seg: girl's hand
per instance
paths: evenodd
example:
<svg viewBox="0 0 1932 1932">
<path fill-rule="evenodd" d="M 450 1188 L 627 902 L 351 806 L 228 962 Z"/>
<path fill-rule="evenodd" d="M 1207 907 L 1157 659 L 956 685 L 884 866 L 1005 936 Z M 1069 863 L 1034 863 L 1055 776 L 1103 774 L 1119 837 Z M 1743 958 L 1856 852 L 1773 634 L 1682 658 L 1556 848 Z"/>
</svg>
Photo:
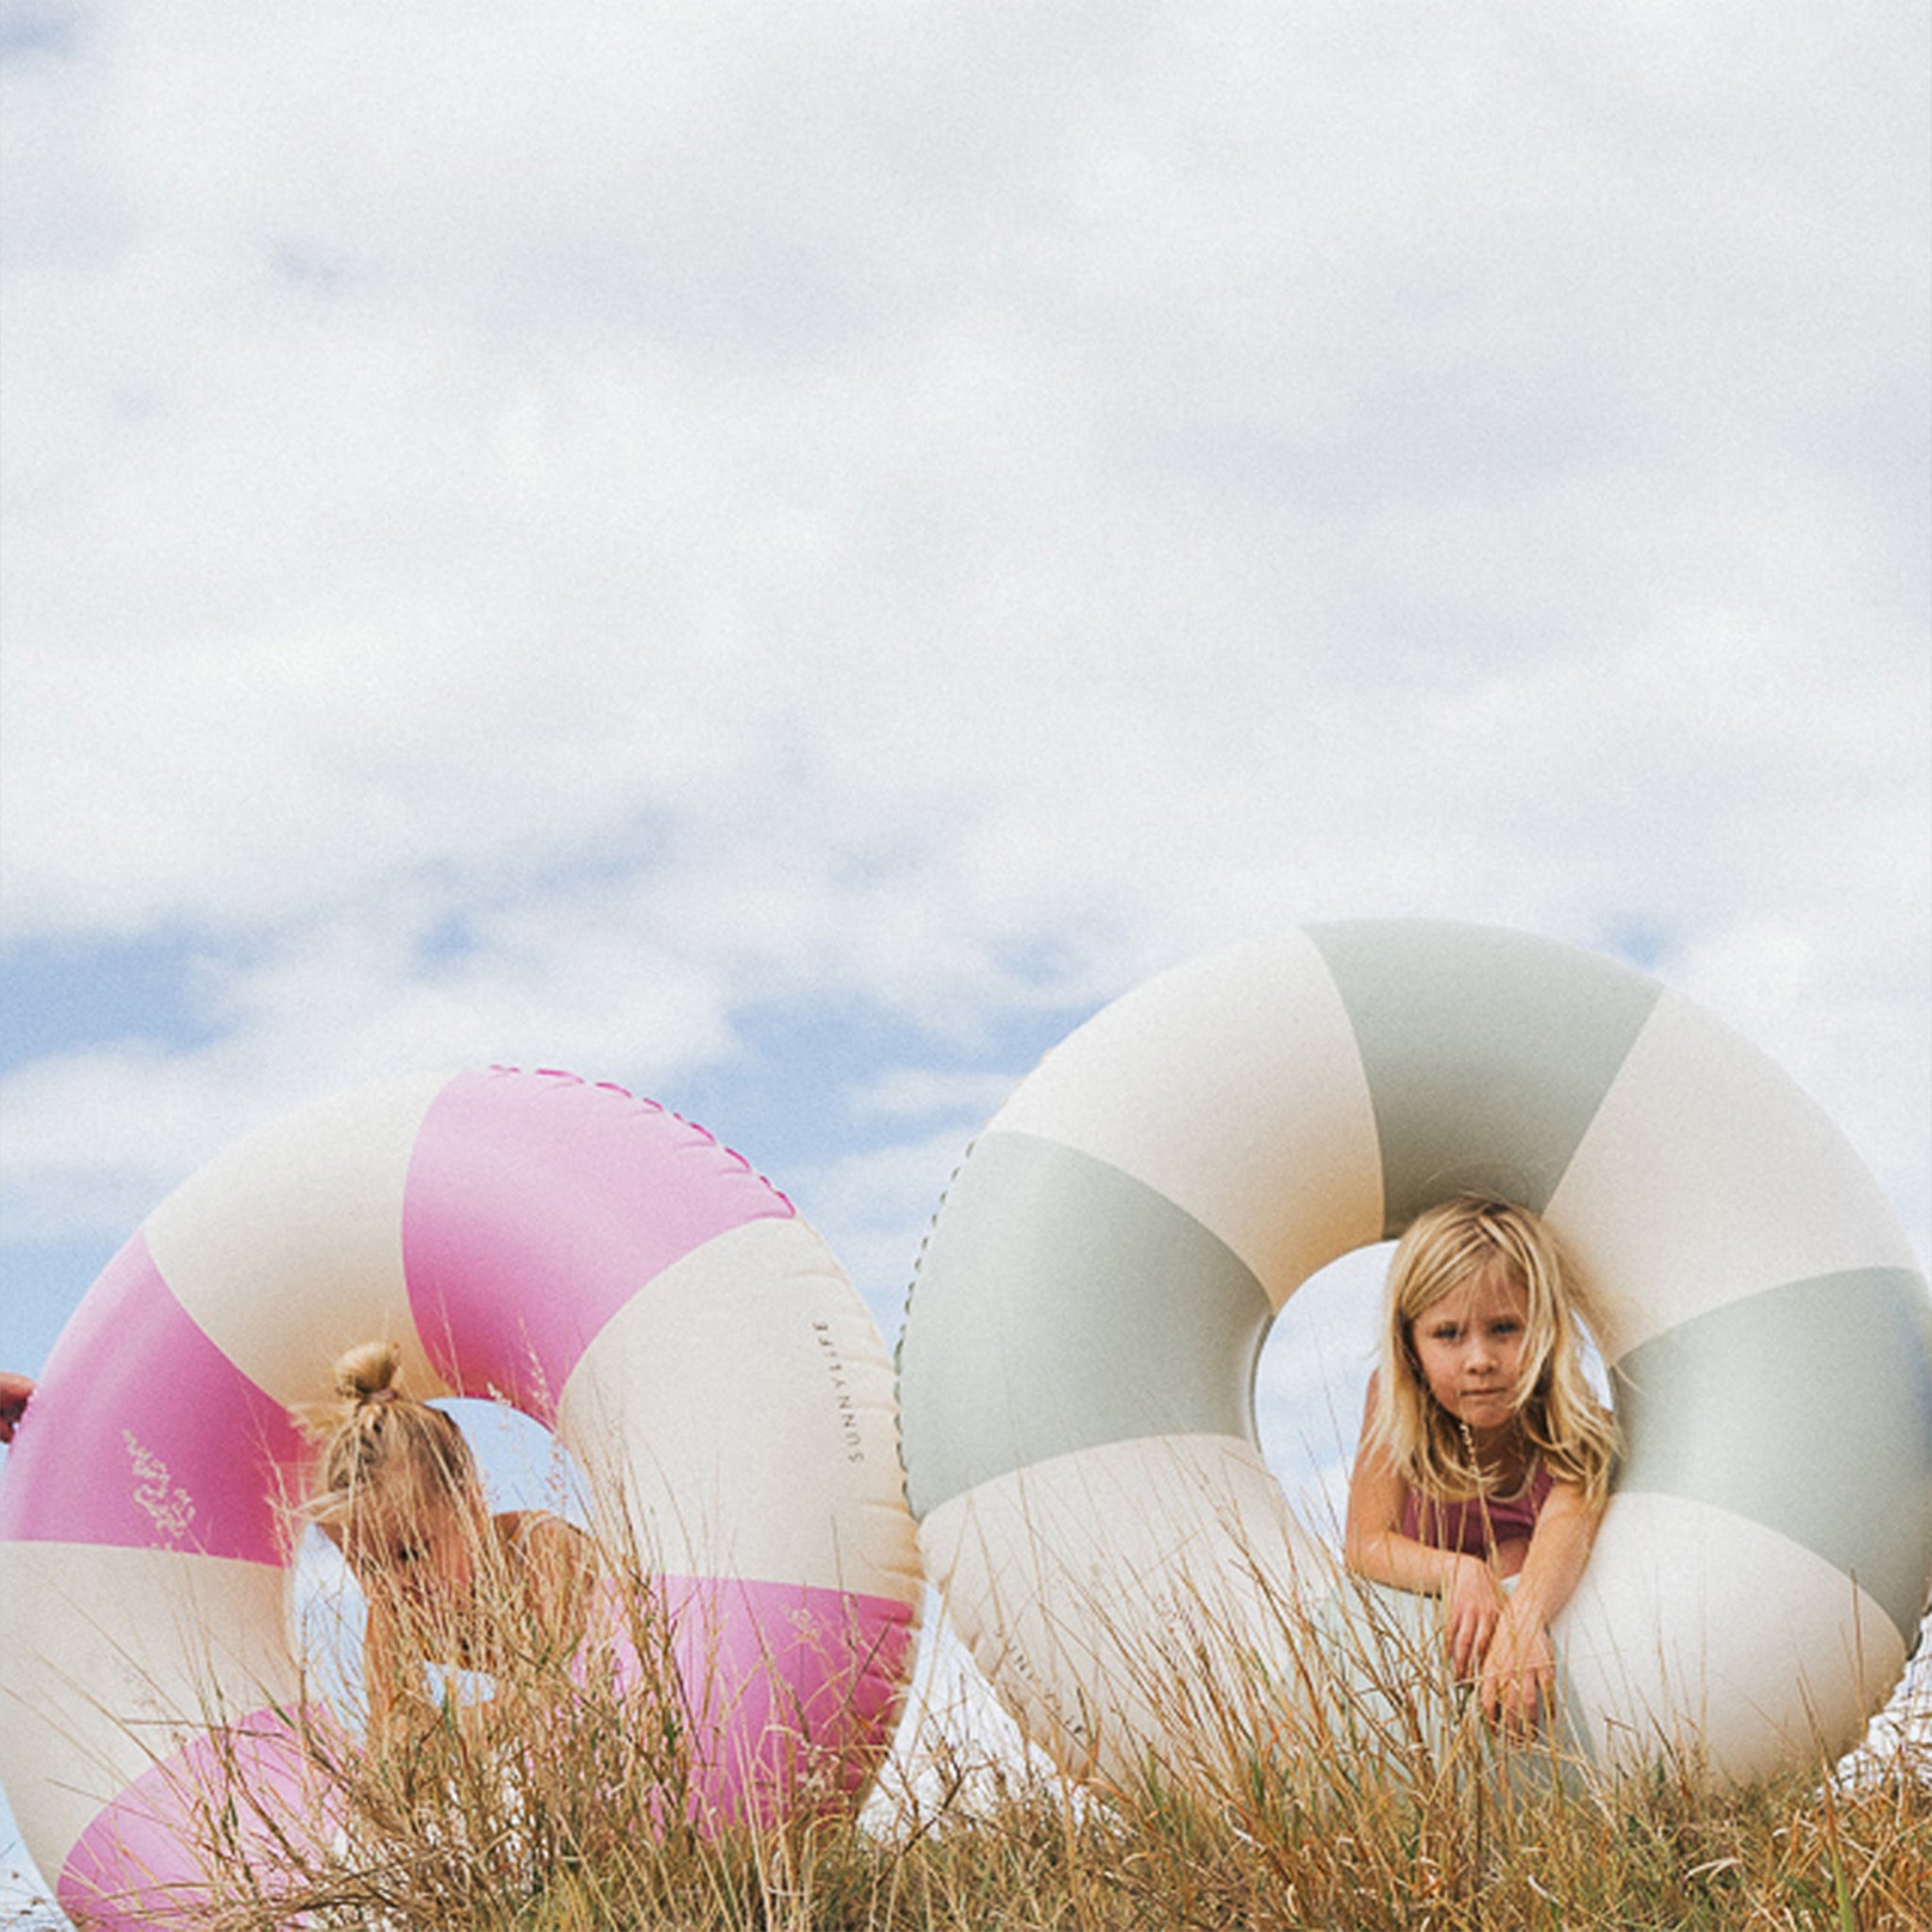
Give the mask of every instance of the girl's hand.
<svg viewBox="0 0 1932 1932">
<path fill-rule="evenodd" d="M 1450 1657 L 1456 1675 L 1460 1679 L 1474 1679 L 1489 1653 L 1507 1607 L 1505 1596 L 1488 1564 L 1476 1557 L 1457 1556 L 1443 1596 Z"/>
<path fill-rule="evenodd" d="M 1478 1680 L 1478 1698 L 1487 1720 L 1505 1736 L 1524 1740 L 1535 1734 L 1555 1695 L 1555 1657 L 1542 1619 L 1513 1599 L 1507 1603 L 1491 1640 Z"/>
</svg>

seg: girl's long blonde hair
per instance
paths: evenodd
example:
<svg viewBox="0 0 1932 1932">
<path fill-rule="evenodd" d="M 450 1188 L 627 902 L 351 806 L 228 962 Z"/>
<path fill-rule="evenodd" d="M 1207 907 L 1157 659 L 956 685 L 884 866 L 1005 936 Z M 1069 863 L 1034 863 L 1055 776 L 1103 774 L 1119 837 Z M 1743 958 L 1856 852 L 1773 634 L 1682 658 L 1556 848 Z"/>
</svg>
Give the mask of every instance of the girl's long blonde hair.
<svg viewBox="0 0 1932 1932">
<path fill-rule="evenodd" d="M 396 1384 L 400 1352 L 391 1343 L 373 1341 L 347 1351 L 334 1364 L 335 1400 L 298 1411 L 304 1429 L 322 1444 L 314 1488 L 301 1507 L 301 1517 L 329 1528 L 344 1525 L 358 1502 L 375 1490 L 407 1485 L 408 1493 L 421 1498 L 456 1501 L 474 1491 L 477 1481 L 475 1459 L 458 1424 L 449 1415 L 409 1396 Z"/>
<path fill-rule="evenodd" d="M 1497 1198 L 1463 1194 L 1424 1211 L 1404 1232 L 1391 1261 L 1386 1292 L 1372 1441 L 1390 1457 L 1407 1484 L 1424 1497 L 1450 1503 L 1486 1495 L 1492 1485 L 1474 1464 L 1458 1424 L 1429 1393 L 1413 1343 L 1413 1324 L 1430 1306 L 1486 1269 L 1500 1266 L 1526 1293 L 1527 1318 L 1516 1410 L 1527 1442 L 1553 1476 L 1577 1486 L 1593 1505 L 1606 1499 L 1620 1443 L 1614 1420 L 1597 1400 L 1583 1372 L 1585 1284 L 1554 1231 L 1534 1212 Z"/>
</svg>

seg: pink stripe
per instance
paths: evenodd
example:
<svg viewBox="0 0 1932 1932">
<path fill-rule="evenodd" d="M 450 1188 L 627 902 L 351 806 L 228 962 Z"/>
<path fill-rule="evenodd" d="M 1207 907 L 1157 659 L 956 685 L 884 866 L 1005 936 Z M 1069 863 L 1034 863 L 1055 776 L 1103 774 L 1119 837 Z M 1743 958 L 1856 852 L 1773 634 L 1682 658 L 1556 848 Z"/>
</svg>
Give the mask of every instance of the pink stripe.
<svg viewBox="0 0 1932 1932">
<path fill-rule="evenodd" d="M 687 1807 L 693 1823 L 710 1830 L 741 1820 L 771 1824 L 808 1802 L 829 1809 L 852 1799 L 875 1772 L 889 1748 L 912 1642 L 911 1607 L 894 1599 L 744 1579 L 673 1577 L 657 1582 L 674 1624 L 672 1652 L 697 1743 Z M 258 1843 L 258 1879 L 290 1866 L 287 1845 L 319 1857 L 339 1820 L 340 1797 L 307 1763 L 299 1736 L 277 1712 L 265 1707 L 221 1734 L 204 1733 L 145 1773 L 97 1814 L 71 1851 L 56 1889 L 63 1910 L 102 1932 L 145 1932 L 156 1924 L 192 1924 L 212 1913 L 208 1892 L 208 1858 L 227 1864 Z M 307 1724 L 333 1726 L 325 1707 L 304 1711 Z M 634 1651 L 625 1646 L 631 1670 L 641 1673 Z"/>
<path fill-rule="evenodd" d="M 911 1607 L 894 1599 L 805 1586 L 737 1578 L 675 1576 L 654 1579 L 672 1624 L 671 1651 L 695 1741 L 689 1808 L 692 1821 L 708 1827 L 742 1820 L 772 1824 L 808 1801 L 833 1807 L 861 1791 L 889 1749 L 908 1667 L 913 1634 Z M 634 1650 L 620 1638 L 620 1666 L 641 1672 Z"/>
<path fill-rule="evenodd" d="M 710 1136 L 647 1101 L 568 1074 L 498 1069 L 456 1076 L 430 1106 L 410 1161 L 403 1216 L 404 1266 L 418 1330 L 439 1373 L 464 1394 L 497 1393 L 545 1424 L 554 1424 L 558 1396 L 586 1346 L 624 1304 L 662 1270 L 720 1234 L 758 1219 L 791 1217 L 791 1204 Z"/>
<path fill-rule="evenodd" d="M 265 1708 L 248 1716 L 219 1737 L 204 1733 L 181 1750 L 154 1765 L 98 1814 L 72 1849 L 57 1886 L 58 1903 L 75 1921 L 99 1932 L 149 1932 L 152 1926 L 195 1924 L 212 1916 L 208 1892 L 208 1864 L 238 1840 L 262 1844 L 261 1873 L 272 1874 L 287 1857 L 274 1850 L 275 1833 L 301 1843 L 305 1831 L 318 1848 L 327 1836 L 308 1822 L 329 1815 L 305 1765 L 300 1740 L 282 1717 Z M 233 1833 L 225 1848 L 218 1832 Z M 232 1822 L 219 1823 L 232 1805 Z"/>
<path fill-rule="evenodd" d="M 278 1515 L 279 1470 L 301 1455 L 300 1437 L 284 1410 L 233 1365 L 183 1309 L 158 1273 L 138 1230 L 100 1275 L 58 1339 L 0 1479 L 0 1540 L 60 1541 L 194 1553 L 280 1565 L 288 1554 Z"/>
</svg>

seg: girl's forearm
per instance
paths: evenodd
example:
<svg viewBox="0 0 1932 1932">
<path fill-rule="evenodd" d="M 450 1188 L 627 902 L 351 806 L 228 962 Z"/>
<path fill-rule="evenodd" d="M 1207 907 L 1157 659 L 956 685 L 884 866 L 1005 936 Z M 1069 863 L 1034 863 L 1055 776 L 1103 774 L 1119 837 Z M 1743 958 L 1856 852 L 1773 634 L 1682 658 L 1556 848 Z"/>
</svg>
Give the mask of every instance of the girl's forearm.
<svg viewBox="0 0 1932 1932">
<path fill-rule="evenodd" d="M 1343 1545 L 1344 1562 L 1352 1572 L 1371 1581 L 1421 1593 L 1441 1593 L 1454 1574 L 1453 1563 L 1442 1551 L 1430 1549 L 1402 1533 L 1405 1487 L 1403 1479 L 1387 1455 L 1374 1448 L 1371 1432 L 1371 1414 L 1365 1414 L 1362 1443 L 1352 1474 Z"/>
<path fill-rule="evenodd" d="M 1393 1529 L 1349 1536 L 1344 1546 L 1344 1560 L 1349 1570 L 1366 1580 L 1422 1594 L 1443 1594 L 1452 1584 L 1458 1565 L 1466 1559 L 1457 1552 L 1428 1546 Z"/>
<path fill-rule="evenodd" d="M 365 1688 L 373 1718 L 391 1718 L 408 1710 L 413 1706 L 428 1707 L 423 1691 L 424 1673 L 421 1660 L 408 1657 L 392 1617 L 380 1606 L 373 1607 L 365 1633 L 363 1652 Z"/>
<path fill-rule="evenodd" d="M 1538 1519 L 1513 1595 L 1517 1612 L 1547 1626 L 1571 1599 L 1588 1563 L 1602 1512 L 1586 1502 L 1579 1492 L 1562 1487 L 1552 1493 Z"/>
</svg>

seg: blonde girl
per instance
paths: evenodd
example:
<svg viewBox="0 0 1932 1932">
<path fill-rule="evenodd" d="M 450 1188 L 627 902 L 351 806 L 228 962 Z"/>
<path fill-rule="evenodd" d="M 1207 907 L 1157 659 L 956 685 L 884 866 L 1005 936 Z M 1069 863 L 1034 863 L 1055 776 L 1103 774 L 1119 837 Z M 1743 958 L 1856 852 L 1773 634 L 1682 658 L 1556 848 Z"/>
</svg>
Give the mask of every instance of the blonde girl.
<svg viewBox="0 0 1932 1932">
<path fill-rule="evenodd" d="M 1462 1195 L 1423 1213 L 1401 1238 L 1388 1277 L 1379 1368 L 1372 1381 L 1349 1494 L 1344 1560 L 1368 1580 L 1442 1598 L 1450 1658 L 1459 1677 L 1474 1680 L 1484 1714 L 1507 1734 L 1528 1735 L 1542 1721 L 1554 1690 L 1554 1660 L 1547 1626 L 1574 1592 L 1591 1552 L 1618 1450 L 1614 1424 L 1584 1378 L 1576 1274 L 1551 1230 L 1530 1211 L 1495 1198 Z"/>
<path fill-rule="evenodd" d="M 304 1425 L 322 1441 L 315 1488 L 299 1511 L 336 1541 L 369 1600 L 364 1661 L 373 1726 L 431 1710 L 425 1662 L 493 1673 L 512 1655 L 568 1655 L 582 1638 L 593 1572 L 587 1538 L 543 1510 L 490 1513 L 468 1443 L 453 1417 L 408 1395 L 396 1383 L 398 1355 L 391 1344 L 371 1341 L 348 1352 L 335 1364 L 336 1401 L 303 1413 Z"/>
</svg>

